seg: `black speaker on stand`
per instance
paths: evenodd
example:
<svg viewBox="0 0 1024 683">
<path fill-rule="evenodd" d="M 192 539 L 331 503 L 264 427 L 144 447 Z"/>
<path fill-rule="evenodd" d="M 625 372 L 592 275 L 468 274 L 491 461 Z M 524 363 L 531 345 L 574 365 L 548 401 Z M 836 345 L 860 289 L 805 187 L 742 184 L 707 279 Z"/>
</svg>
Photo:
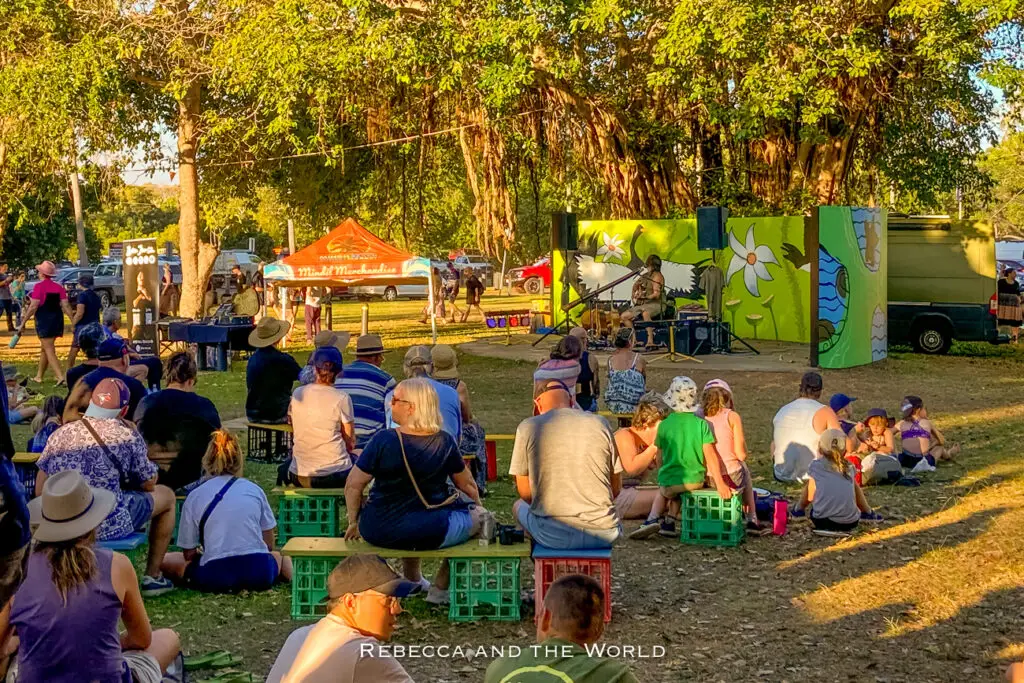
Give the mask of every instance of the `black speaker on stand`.
<svg viewBox="0 0 1024 683">
<path fill-rule="evenodd" d="M 726 248 L 726 224 L 729 214 L 728 209 L 721 207 L 698 207 L 697 214 L 698 250 L 719 250 Z"/>
</svg>

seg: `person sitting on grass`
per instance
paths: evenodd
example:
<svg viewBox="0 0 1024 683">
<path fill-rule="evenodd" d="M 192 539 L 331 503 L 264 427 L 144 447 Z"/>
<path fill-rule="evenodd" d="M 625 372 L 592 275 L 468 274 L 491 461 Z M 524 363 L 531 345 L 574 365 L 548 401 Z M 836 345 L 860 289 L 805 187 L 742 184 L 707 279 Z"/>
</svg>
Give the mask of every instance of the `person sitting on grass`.
<svg viewBox="0 0 1024 683">
<path fill-rule="evenodd" d="M 551 548 L 570 549 L 608 548 L 622 535 L 621 525 L 615 511 L 614 501 L 621 491 L 621 474 L 623 470 L 608 423 L 602 417 L 573 408 L 572 391 L 560 381 L 548 381 L 535 390 L 534 403 L 537 415 L 522 421 L 516 431 L 509 472 L 514 478 L 519 499 L 513 504 L 513 514 L 518 523 L 537 543 Z"/>
<path fill-rule="evenodd" d="M 6 418 L 9 424 L 13 425 L 31 422 L 39 412 L 39 407 L 27 405 L 26 402 L 29 398 L 29 392 L 18 383 L 23 378 L 19 376 L 14 365 L 3 366 L 3 372 L 6 388 L 8 409 Z"/>
<path fill-rule="evenodd" d="M 882 522 L 882 517 L 871 509 L 861 488 L 854 480 L 854 467 L 845 459 L 846 447 L 846 435 L 839 429 L 829 429 L 820 436 L 818 449 L 819 455 L 808 467 L 809 478 L 805 483 L 800 502 L 794 511 L 794 517 L 804 516 L 807 506 L 811 507 L 810 518 L 816 530 L 830 534 L 846 534 L 855 529 L 860 521 L 871 522 Z"/>
<path fill-rule="evenodd" d="M 108 490 L 115 498 L 115 505 L 100 525 L 97 533 L 100 540 L 125 539 L 149 524 L 149 542 L 146 572 L 142 580 L 142 592 L 146 597 L 160 595 L 173 589 L 173 584 L 160 573 L 160 565 L 169 544 L 175 521 L 175 496 L 171 489 L 157 484 L 158 467 L 148 459 L 146 442 L 132 424 L 123 420 L 130 402 L 129 391 L 121 380 L 108 378 L 98 382 L 84 417 L 66 423 L 51 435 L 37 463 L 36 494 L 41 495 L 48 477 L 70 470 L 80 471 L 89 485 Z"/>
<path fill-rule="evenodd" d="M 657 393 L 650 392 L 641 398 L 633 415 L 631 425 L 617 430 L 614 435 L 617 450 L 623 469 L 622 489 L 615 499 L 615 509 L 620 520 L 633 519 L 646 519 L 658 494 L 657 487 L 640 487 L 648 472 L 657 468 L 660 451 L 655 444 L 658 428 L 662 420 L 672 413 L 671 409 Z"/>
<path fill-rule="evenodd" d="M 158 683 L 181 651 L 178 635 L 170 629 L 152 630 L 133 565 L 126 556 L 96 545 L 97 530 L 117 507 L 117 497 L 107 489 L 90 488 L 80 473 L 69 469 L 46 480 L 40 496 L 30 502 L 35 544 L 28 559 L 26 578 L 15 595 L 9 610 L 0 611 L 0 645 L 14 628 L 19 644 L 14 680 L 29 683 L 49 681 L 85 681 Z M 124 623 L 124 632 L 119 634 L 119 622 Z"/>
<path fill-rule="evenodd" d="M 820 402 L 823 386 L 822 376 L 815 372 L 806 372 L 801 379 L 798 398 L 779 409 L 773 420 L 773 433 L 770 449 L 774 464 L 773 473 L 776 480 L 787 482 L 804 481 L 807 468 L 815 456 L 819 436 L 827 429 L 839 429 L 839 422 L 833 410 Z"/>
<path fill-rule="evenodd" d="M 392 416 L 399 427 L 381 431 L 369 441 L 349 473 L 345 489 L 346 508 L 349 522 L 345 535 L 347 541 L 362 538 L 374 545 L 403 550 L 430 550 L 460 545 L 479 534 L 486 511 L 481 504 L 477 486 L 452 436 L 443 430 L 437 391 L 426 377 L 399 382 L 392 396 Z M 421 574 L 419 558 L 405 558 L 403 562 L 405 576 L 428 590 L 427 601 L 432 604 L 448 603 L 449 564 L 443 561 L 432 586 Z M 363 492 L 372 481 L 373 486 L 363 508 Z M 468 503 L 452 490 L 450 482 L 469 499 Z"/>
<path fill-rule="evenodd" d="M 868 454 L 875 453 L 885 455 L 893 455 L 895 450 L 892 431 L 889 425 L 889 418 L 885 410 L 880 408 L 874 408 L 868 411 L 864 421 L 864 428 L 860 430 L 857 436 L 858 445 L 857 454 Z"/>
<path fill-rule="evenodd" d="M 293 429 L 292 457 L 279 467 L 279 480 L 287 484 L 309 488 L 342 488 L 352 467 L 355 444 L 353 411 L 351 399 L 345 392 L 335 387 L 335 379 L 341 374 L 343 364 L 341 350 L 332 345 L 319 348 L 312 355 L 312 363 L 315 373 L 315 382 L 295 389 L 291 399 L 289 414 Z"/>
<path fill-rule="evenodd" d="M 631 538 L 647 538 L 656 533 L 666 537 L 678 537 L 677 522 L 681 513 L 681 493 L 714 487 L 723 500 L 731 499 L 734 490 L 726 479 L 724 464 L 715 446 L 715 438 L 708 422 L 694 414 L 697 409 L 697 387 L 689 377 L 675 377 L 664 400 L 676 410 L 662 421 L 658 429 L 655 445 L 661 450 L 662 463 L 658 473 L 659 495 L 655 500 L 646 521 L 631 534 Z"/>
<path fill-rule="evenodd" d="M 724 380 L 716 379 L 708 383 L 702 396 L 702 409 L 704 417 L 711 427 L 715 440 L 715 447 L 721 457 L 730 485 L 742 492 L 744 513 L 747 519 L 748 532 L 768 531 L 758 520 L 750 470 L 746 463 L 748 456 L 743 425 L 740 415 L 731 407 L 734 405 L 731 388 Z"/>
<path fill-rule="evenodd" d="M 550 358 L 540 363 L 535 371 L 533 376 L 535 389 L 552 380 L 557 380 L 569 388 L 575 407 L 575 390 L 581 370 L 580 359 L 583 352 L 583 346 L 578 338 L 570 334 L 561 339 L 557 345 L 550 353 Z"/>
<path fill-rule="evenodd" d="M 202 461 L 210 442 L 210 435 L 221 426 L 220 416 L 213 402 L 195 392 L 198 375 L 197 362 L 190 352 L 183 351 L 172 354 L 167 360 L 165 389 L 150 394 L 143 399 L 135 413 L 134 419 L 149 448 L 149 459 L 160 467 L 158 483 L 185 494 L 197 485 L 203 474 Z"/>
<path fill-rule="evenodd" d="M 220 593 L 234 593 L 242 590 L 261 591 L 269 589 L 279 580 L 287 582 L 293 577 L 291 559 L 274 550 L 276 520 L 263 489 L 243 476 L 244 457 L 237 440 L 229 431 L 217 430 L 212 435 L 202 462 L 205 477 L 202 483 L 190 493 L 183 503 L 176 544 L 184 551 L 165 554 L 161 567 L 164 575 L 195 590 Z"/>
<path fill-rule="evenodd" d="M 32 422 L 33 436 L 29 443 L 29 452 L 36 453 L 42 453 L 49 438 L 62 424 L 62 416 L 65 402 L 64 398 L 57 395 L 51 395 L 45 400 L 41 409 Z"/>
<path fill-rule="evenodd" d="M 522 648 L 520 656 L 495 659 L 487 668 L 483 683 L 504 683 L 514 681 L 572 681 L 580 683 L 637 683 L 625 662 L 593 657 L 588 652 L 587 648 L 600 640 L 604 631 L 605 600 L 609 599 L 598 582 L 590 576 L 571 574 L 560 577 L 552 583 L 545 596 L 543 611 L 537 623 L 537 639 L 539 646 Z"/>
<path fill-rule="evenodd" d="M 961 450 L 959 444 L 948 444 L 944 436 L 928 418 L 928 413 L 921 397 L 909 395 L 904 397 L 901 409 L 903 419 L 895 426 L 901 433 L 902 444 L 901 465 L 914 471 L 934 471 L 937 461 L 953 460 Z"/>
<path fill-rule="evenodd" d="M 852 441 L 852 445 L 851 450 L 856 451 L 859 445 L 857 438 L 857 433 L 861 431 L 865 426 L 863 422 L 857 421 L 853 418 L 852 409 L 852 403 L 857 399 L 842 393 L 836 393 L 831 396 L 829 400 L 829 406 L 836 415 L 839 424 L 839 428 L 843 430 Z"/>
<path fill-rule="evenodd" d="M 314 624 L 299 628 L 288 636 L 267 677 L 267 683 L 337 683 L 341 681 L 383 683 L 413 683 L 399 661 L 378 646 L 390 640 L 396 623 L 396 616 L 402 612 L 399 600 L 418 590 L 418 585 L 395 574 L 382 559 L 374 555 L 363 554 L 348 557 L 333 569 L 327 579 L 327 615 Z"/>
</svg>

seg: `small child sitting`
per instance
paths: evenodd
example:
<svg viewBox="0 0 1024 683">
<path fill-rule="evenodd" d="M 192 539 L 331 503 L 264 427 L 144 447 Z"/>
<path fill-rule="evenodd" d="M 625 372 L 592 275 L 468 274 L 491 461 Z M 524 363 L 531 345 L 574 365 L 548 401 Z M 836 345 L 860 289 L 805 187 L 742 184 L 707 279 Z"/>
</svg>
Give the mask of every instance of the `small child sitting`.
<svg viewBox="0 0 1024 683">
<path fill-rule="evenodd" d="M 802 497 L 794 515 L 800 517 L 807 506 L 811 506 L 810 518 L 816 531 L 831 535 L 846 535 L 857 527 L 859 521 L 879 522 L 883 518 L 869 507 L 862 490 L 853 479 L 853 467 L 845 460 L 846 436 L 841 430 L 831 429 L 821 433 L 818 446 L 819 455 L 808 467 L 808 479 L 803 490 Z"/>
<path fill-rule="evenodd" d="M 41 410 L 32 421 L 33 436 L 29 443 L 29 452 L 36 453 L 42 453 L 49 438 L 62 424 L 62 416 L 66 399 L 58 395 L 50 395 L 44 402 Z"/>
<path fill-rule="evenodd" d="M 856 451 L 861 454 L 877 453 L 887 455 L 893 455 L 895 451 L 893 436 L 889 423 L 889 418 L 885 410 L 880 408 L 874 408 L 869 410 L 865 419 L 865 427 L 858 435 L 859 445 Z"/>
<path fill-rule="evenodd" d="M 694 414 L 697 408 L 697 387 L 689 377 L 678 377 L 673 380 L 674 395 L 665 399 L 676 411 L 664 418 L 658 428 L 655 444 L 661 451 L 662 463 L 658 472 L 659 495 L 654 501 L 649 517 L 631 538 L 644 538 L 656 532 L 665 537 L 678 537 L 676 525 L 681 509 L 680 495 L 685 492 L 714 487 L 724 501 L 730 499 L 735 491 L 727 482 L 724 465 L 715 445 L 715 438 L 708 422 Z"/>
<path fill-rule="evenodd" d="M 854 420 L 852 413 L 852 403 L 858 399 L 842 393 L 836 393 L 831 396 L 829 400 L 829 407 L 835 412 L 841 428 L 847 436 L 853 441 L 852 450 L 855 451 L 859 445 L 857 433 L 864 428 L 864 424 Z"/>
<path fill-rule="evenodd" d="M 945 437 L 930 421 L 922 399 L 917 396 L 909 395 L 904 398 L 901 408 L 903 418 L 896 426 L 902 437 L 902 452 L 899 457 L 902 466 L 915 472 L 934 471 L 937 461 L 952 460 L 960 451 L 959 444 L 947 444 Z"/>
</svg>

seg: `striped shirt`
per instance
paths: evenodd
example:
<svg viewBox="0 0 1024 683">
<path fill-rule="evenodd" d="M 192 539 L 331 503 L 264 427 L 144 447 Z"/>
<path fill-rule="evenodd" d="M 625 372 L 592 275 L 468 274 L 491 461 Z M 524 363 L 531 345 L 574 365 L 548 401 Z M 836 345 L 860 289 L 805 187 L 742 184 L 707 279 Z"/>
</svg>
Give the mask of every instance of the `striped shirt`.
<svg viewBox="0 0 1024 683">
<path fill-rule="evenodd" d="M 379 368 L 364 361 L 357 360 L 344 368 L 343 376 L 336 381 L 335 386 L 344 391 L 351 397 L 354 413 L 355 432 L 357 449 L 362 449 L 372 436 L 385 426 L 385 395 L 396 387 L 397 382 L 391 375 Z"/>
</svg>

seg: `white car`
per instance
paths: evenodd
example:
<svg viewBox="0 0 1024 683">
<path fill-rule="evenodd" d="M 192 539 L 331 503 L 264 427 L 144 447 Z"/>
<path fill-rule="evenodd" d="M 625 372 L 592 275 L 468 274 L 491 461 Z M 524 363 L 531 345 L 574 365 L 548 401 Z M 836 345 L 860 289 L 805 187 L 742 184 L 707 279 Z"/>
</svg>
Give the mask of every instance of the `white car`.
<svg viewBox="0 0 1024 683">
<path fill-rule="evenodd" d="M 428 299 L 428 290 L 426 284 L 406 284 L 404 285 L 391 285 L 363 286 L 349 287 L 348 293 L 359 298 L 382 298 L 386 301 L 394 301 L 400 298 L 415 299 Z"/>
</svg>

